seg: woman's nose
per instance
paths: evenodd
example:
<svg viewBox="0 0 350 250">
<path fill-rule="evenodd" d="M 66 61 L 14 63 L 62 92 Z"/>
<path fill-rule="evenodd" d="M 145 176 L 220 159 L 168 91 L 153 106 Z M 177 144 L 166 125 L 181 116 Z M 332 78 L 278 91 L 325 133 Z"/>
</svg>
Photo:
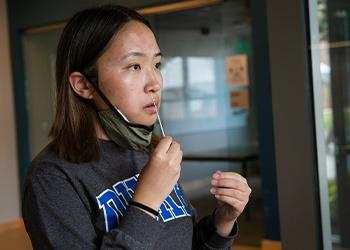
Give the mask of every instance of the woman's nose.
<svg viewBox="0 0 350 250">
<path fill-rule="evenodd" d="M 159 73 L 155 72 L 151 72 L 153 73 L 149 73 L 145 87 L 145 91 L 146 93 L 153 92 L 159 92 L 157 91 L 161 90 L 162 82 L 162 78 L 160 74 L 160 71 Z"/>
</svg>

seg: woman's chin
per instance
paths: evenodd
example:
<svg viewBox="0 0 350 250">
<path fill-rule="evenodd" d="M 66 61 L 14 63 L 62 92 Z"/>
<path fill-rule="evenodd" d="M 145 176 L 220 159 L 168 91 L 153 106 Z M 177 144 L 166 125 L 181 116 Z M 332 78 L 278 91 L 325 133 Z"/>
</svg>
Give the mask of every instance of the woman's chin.
<svg viewBox="0 0 350 250">
<path fill-rule="evenodd" d="M 152 126 L 156 123 L 156 119 L 152 119 L 151 121 L 148 121 L 143 125 L 148 126 Z"/>
<path fill-rule="evenodd" d="M 157 117 L 155 116 L 153 117 L 148 117 L 144 119 L 136 120 L 132 123 L 146 126 L 151 126 L 155 124 L 157 119 Z"/>
</svg>

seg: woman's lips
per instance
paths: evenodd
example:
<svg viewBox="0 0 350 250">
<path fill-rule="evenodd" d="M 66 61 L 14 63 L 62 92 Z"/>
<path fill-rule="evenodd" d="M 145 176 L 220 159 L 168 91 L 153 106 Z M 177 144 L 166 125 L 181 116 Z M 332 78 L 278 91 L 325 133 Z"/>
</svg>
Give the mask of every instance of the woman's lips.
<svg viewBox="0 0 350 250">
<path fill-rule="evenodd" d="M 147 113 L 154 114 L 157 112 L 157 108 L 154 106 L 156 105 L 158 108 L 158 103 L 155 103 L 155 105 L 153 103 L 151 104 L 149 104 L 144 107 L 144 109 Z"/>
<path fill-rule="evenodd" d="M 153 106 L 148 106 L 150 107 L 146 107 L 144 110 L 148 113 L 152 114 L 156 114 L 156 108 Z"/>
</svg>

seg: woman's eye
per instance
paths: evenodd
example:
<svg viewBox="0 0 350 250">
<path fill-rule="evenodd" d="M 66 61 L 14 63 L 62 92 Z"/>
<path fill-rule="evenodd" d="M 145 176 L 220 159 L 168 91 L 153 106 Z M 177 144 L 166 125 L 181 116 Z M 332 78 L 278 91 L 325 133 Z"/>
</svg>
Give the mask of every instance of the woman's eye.
<svg viewBox="0 0 350 250">
<path fill-rule="evenodd" d="M 160 62 L 156 64 L 156 68 L 159 69 L 161 68 L 161 62 Z"/>
<path fill-rule="evenodd" d="M 131 68 L 129 69 L 136 71 L 141 69 L 141 66 L 139 64 L 135 64 L 128 67 Z"/>
</svg>

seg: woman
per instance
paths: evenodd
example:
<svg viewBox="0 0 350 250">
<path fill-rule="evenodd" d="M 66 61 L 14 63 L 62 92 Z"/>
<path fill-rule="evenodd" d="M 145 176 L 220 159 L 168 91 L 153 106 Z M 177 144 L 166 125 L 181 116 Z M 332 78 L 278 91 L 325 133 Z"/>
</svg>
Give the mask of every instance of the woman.
<svg viewBox="0 0 350 250">
<path fill-rule="evenodd" d="M 213 174 L 211 191 L 218 201 L 218 207 L 212 214 L 196 223 L 193 209 L 183 195 L 177 182 L 180 176 L 182 153 L 180 145 L 167 135 L 159 141 L 152 135 L 153 125 L 156 121 L 156 109 L 160 106 L 162 83 L 160 68 L 161 55 L 156 39 L 147 20 L 133 10 L 119 6 L 103 6 L 82 11 L 73 16 L 64 29 L 58 45 L 56 68 L 57 94 L 56 115 L 50 134 L 51 142 L 33 161 L 26 178 L 23 202 L 23 214 L 26 228 L 34 249 L 230 249 L 237 230 L 236 221 L 249 199 L 250 189 L 245 179 L 236 173 L 219 171 Z"/>
</svg>

